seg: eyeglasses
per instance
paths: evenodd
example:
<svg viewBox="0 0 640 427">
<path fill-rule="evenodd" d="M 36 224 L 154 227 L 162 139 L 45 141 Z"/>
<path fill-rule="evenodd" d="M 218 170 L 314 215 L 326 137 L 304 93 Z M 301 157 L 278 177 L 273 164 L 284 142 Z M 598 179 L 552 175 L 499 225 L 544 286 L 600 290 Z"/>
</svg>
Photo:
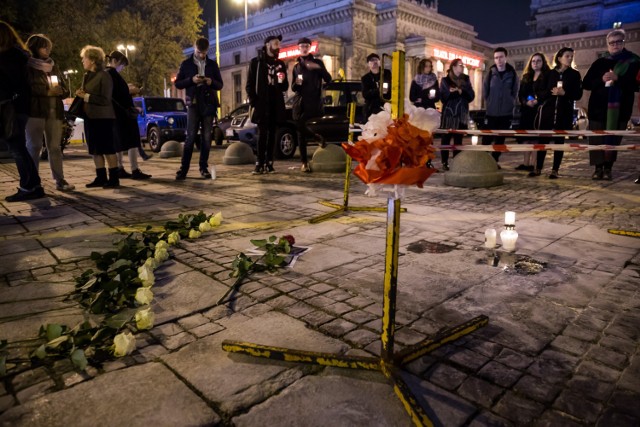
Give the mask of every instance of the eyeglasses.
<svg viewBox="0 0 640 427">
<path fill-rule="evenodd" d="M 544 62 L 540 59 L 535 59 L 531 60 L 531 63 L 540 63 Z"/>
<path fill-rule="evenodd" d="M 609 46 L 622 45 L 624 44 L 624 39 L 620 39 L 616 40 L 613 40 L 608 42 L 608 44 Z"/>
</svg>

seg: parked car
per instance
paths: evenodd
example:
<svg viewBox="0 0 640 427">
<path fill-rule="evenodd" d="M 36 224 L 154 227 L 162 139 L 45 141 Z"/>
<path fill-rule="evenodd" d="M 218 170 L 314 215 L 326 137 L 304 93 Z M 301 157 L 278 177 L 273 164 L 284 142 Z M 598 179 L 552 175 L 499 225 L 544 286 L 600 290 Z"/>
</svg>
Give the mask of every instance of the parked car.
<svg viewBox="0 0 640 427">
<path fill-rule="evenodd" d="M 334 81 L 324 85 L 322 97 L 324 106 L 324 115 L 307 121 L 307 126 L 317 137 L 309 144 L 330 143 L 341 143 L 347 140 L 349 123 L 347 112 L 348 105 L 352 100 L 356 102 L 356 123 L 363 123 L 365 118 L 363 113 L 364 99 L 362 95 L 360 81 Z M 286 103 L 288 121 L 279 127 L 276 136 L 276 157 L 283 159 L 292 158 L 298 145 L 296 130 L 296 125 L 292 118 L 291 98 Z M 255 152 L 257 148 L 258 132 L 257 126 L 250 119 L 247 114 L 241 114 L 233 118 L 228 133 L 233 138 L 237 136 L 238 140 L 245 142 L 251 145 Z"/>
<path fill-rule="evenodd" d="M 183 100 L 179 98 L 147 97 L 136 97 L 134 100 L 134 105 L 139 108 L 138 125 L 141 138 L 143 142 L 147 142 L 152 150 L 156 153 L 160 151 L 163 143 L 169 140 L 185 141 L 187 128 L 187 110 Z"/>
<path fill-rule="evenodd" d="M 469 129 L 473 130 L 482 129 L 487 129 L 488 127 L 486 121 L 486 110 L 471 110 L 469 113 Z M 588 128 L 588 120 L 586 110 L 580 107 L 574 107 L 573 126 L 573 130 L 584 130 Z M 518 129 L 520 125 L 520 104 L 514 108 L 513 117 L 511 121 L 511 129 Z"/>
<path fill-rule="evenodd" d="M 229 142 L 231 140 L 238 140 L 237 135 L 234 134 L 233 129 L 229 130 L 233 119 L 241 115 L 246 115 L 249 110 L 249 103 L 244 103 L 230 112 L 230 113 L 214 122 L 213 135 L 213 139 L 217 145 L 221 145 L 225 139 Z"/>
</svg>

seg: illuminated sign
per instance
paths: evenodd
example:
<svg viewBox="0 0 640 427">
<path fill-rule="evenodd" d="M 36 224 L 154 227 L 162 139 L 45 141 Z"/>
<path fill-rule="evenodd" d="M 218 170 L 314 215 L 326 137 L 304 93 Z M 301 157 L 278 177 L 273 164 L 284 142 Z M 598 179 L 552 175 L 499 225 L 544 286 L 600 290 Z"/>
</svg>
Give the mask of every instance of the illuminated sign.
<svg viewBox="0 0 640 427">
<path fill-rule="evenodd" d="M 459 53 L 442 50 L 434 48 L 434 55 L 435 57 L 447 60 L 452 60 L 458 58 L 460 58 L 465 65 L 476 67 L 480 67 L 480 59 L 470 57 Z"/>
<path fill-rule="evenodd" d="M 284 60 L 294 57 L 300 56 L 300 51 L 297 44 L 293 46 L 290 46 L 282 48 L 280 50 L 278 58 Z M 318 41 L 313 41 L 308 52 L 314 54 L 318 51 Z"/>
</svg>

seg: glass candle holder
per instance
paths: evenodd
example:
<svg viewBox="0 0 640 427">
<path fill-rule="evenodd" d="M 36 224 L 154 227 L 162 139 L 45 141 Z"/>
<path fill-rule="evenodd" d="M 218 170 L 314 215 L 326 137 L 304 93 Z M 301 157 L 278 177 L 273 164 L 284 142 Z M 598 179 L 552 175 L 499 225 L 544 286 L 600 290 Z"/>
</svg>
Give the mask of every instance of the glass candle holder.
<svg viewBox="0 0 640 427">
<path fill-rule="evenodd" d="M 496 238 L 497 234 L 495 229 L 487 229 L 485 232 L 485 248 L 490 249 L 491 249 L 495 248 L 496 244 Z"/>
<path fill-rule="evenodd" d="M 504 229 L 500 234 L 503 250 L 510 252 L 514 252 L 516 248 L 516 244 L 518 237 L 518 233 L 513 229 Z"/>
</svg>

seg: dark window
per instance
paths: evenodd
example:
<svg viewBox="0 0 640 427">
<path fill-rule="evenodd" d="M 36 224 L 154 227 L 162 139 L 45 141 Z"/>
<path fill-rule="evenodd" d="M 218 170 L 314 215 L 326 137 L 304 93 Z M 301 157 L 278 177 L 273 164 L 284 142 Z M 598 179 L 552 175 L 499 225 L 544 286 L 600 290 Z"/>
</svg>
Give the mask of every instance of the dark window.
<svg viewBox="0 0 640 427">
<path fill-rule="evenodd" d="M 241 73 L 235 73 L 233 74 L 234 96 L 234 107 L 238 106 L 243 103 L 242 102 L 242 78 Z"/>
<path fill-rule="evenodd" d="M 545 36 L 551 36 L 552 34 L 552 30 L 551 28 L 547 28 L 545 31 Z"/>
<path fill-rule="evenodd" d="M 587 31 L 587 25 L 585 24 L 581 24 L 579 27 L 579 32 L 583 32 Z"/>
<path fill-rule="evenodd" d="M 515 69 L 519 71 L 524 70 L 524 61 L 515 61 Z"/>
<path fill-rule="evenodd" d="M 567 34 L 569 33 L 569 29 L 566 25 L 565 27 L 562 27 L 561 32 L 562 35 Z"/>
<path fill-rule="evenodd" d="M 239 65 L 240 63 L 240 53 L 235 53 L 234 56 L 234 63 L 235 65 Z"/>
</svg>

